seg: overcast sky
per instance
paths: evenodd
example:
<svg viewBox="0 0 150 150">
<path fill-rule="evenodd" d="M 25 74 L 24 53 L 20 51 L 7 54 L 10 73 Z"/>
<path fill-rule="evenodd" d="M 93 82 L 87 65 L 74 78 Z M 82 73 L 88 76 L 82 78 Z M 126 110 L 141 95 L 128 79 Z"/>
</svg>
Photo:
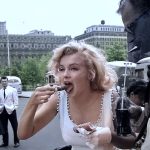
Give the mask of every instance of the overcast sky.
<svg viewBox="0 0 150 150">
<path fill-rule="evenodd" d="M 92 25 L 97 25 L 101 23 L 101 20 L 105 20 L 105 24 L 110 25 L 123 25 L 121 18 L 121 16 L 116 13 L 117 7 L 118 9 L 119 0 L 0 0 L 0 21 L 6 21 L 6 24 L 9 34 L 23 34 L 35 29 L 40 30 L 48 30 L 52 31 L 56 35 L 70 35 L 73 37 L 82 34 L 86 28 Z"/>
</svg>

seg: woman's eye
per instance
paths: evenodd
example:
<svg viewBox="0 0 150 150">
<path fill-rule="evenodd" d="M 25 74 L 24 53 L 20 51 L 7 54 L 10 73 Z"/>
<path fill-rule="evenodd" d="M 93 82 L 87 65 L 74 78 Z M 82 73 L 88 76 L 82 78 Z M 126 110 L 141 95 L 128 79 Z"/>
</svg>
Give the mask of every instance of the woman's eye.
<svg viewBox="0 0 150 150">
<path fill-rule="evenodd" d="M 64 68 L 59 68 L 58 71 L 61 72 L 65 70 Z"/>
<path fill-rule="evenodd" d="M 69 69 L 73 71 L 79 70 L 77 69 L 79 68 L 74 68 L 76 67 Z"/>
</svg>

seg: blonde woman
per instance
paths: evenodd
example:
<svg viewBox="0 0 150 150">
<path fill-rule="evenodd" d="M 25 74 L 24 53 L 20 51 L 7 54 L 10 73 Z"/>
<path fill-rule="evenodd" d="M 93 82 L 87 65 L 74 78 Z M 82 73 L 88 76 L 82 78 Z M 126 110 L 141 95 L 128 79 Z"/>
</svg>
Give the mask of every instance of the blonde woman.
<svg viewBox="0 0 150 150">
<path fill-rule="evenodd" d="M 56 88 L 49 85 L 37 88 L 31 97 L 23 113 L 19 123 L 18 134 L 20 139 L 26 139 L 32 136 L 45 126 L 59 113 L 60 117 L 60 126 L 62 133 L 63 139 L 68 145 L 72 145 L 72 150 L 88 150 L 92 149 L 97 150 L 113 150 L 113 144 L 117 145 L 118 141 L 117 136 L 113 132 L 113 123 L 112 106 L 111 102 L 113 98 L 113 92 L 112 88 L 117 80 L 116 74 L 112 69 L 107 66 L 107 62 L 102 52 L 94 47 L 90 45 L 83 43 L 71 42 L 55 49 L 54 54 L 49 64 L 49 68 L 53 71 L 59 80 L 59 84 L 62 86 L 65 86 L 65 90 L 57 91 Z M 41 105 L 41 107 L 37 106 Z"/>
</svg>

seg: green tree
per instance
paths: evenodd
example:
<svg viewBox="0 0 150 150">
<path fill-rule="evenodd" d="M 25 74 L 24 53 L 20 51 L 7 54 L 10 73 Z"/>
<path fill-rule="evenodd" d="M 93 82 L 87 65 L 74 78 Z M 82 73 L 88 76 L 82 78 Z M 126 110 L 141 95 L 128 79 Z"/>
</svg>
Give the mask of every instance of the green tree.
<svg viewBox="0 0 150 150">
<path fill-rule="evenodd" d="M 33 87 L 37 84 L 37 80 L 38 82 L 40 78 L 40 75 L 37 61 L 35 60 L 37 59 L 32 58 L 28 58 L 27 61 L 26 60 L 22 67 L 20 75 L 21 75 L 22 82 L 25 86 L 26 84 L 28 85 L 32 85 Z"/>
<path fill-rule="evenodd" d="M 21 72 L 22 68 L 23 62 L 20 62 L 19 60 L 15 62 L 10 69 L 10 75 L 12 76 L 16 76 L 20 77 Z"/>
<path fill-rule="evenodd" d="M 46 72 L 48 71 L 48 67 L 47 66 L 50 59 L 52 55 L 52 52 L 46 55 L 41 56 L 41 58 L 37 57 L 31 58 L 31 57 L 21 62 L 18 60 L 16 60 L 15 64 L 12 65 L 10 69 L 10 75 L 12 75 L 20 77 L 22 81 L 23 87 L 27 88 L 26 89 L 30 88 L 34 88 L 38 84 L 42 85 L 45 84 L 46 80 L 45 81 Z M 9 74 L 9 68 L 7 67 L 1 67 L 0 74 L 0 76 L 4 75 L 8 76 Z"/>
<path fill-rule="evenodd" d="M 1 67 L 0 74 L 0 76 L 8 76 L 9 74 L 9 68 L 7 67 Z"/>
<path fill-rule="evenodd" d="M 105 52 L 106 54 L 107 60 L 110 61 L 122 61 L 126 60 L 127 56 L 127 51 L 124 46 L 124 45 L 120 43 L 121 44 L 116 44 L 107 48 Z"/>
<path fill-rule="evenodd" d="M 45 55 L 40 58 L 40 60 L 36 60 L 40 63 L 38 63 L 40 76 L 40 82 L 38 83 L 42 84 L 45 83 L 45 76 L 48 71 L 48 66 L 47 66 L 50 59 L 52 55 L 52 53 L 47 54 L 45 57 Z"/>
</svg>

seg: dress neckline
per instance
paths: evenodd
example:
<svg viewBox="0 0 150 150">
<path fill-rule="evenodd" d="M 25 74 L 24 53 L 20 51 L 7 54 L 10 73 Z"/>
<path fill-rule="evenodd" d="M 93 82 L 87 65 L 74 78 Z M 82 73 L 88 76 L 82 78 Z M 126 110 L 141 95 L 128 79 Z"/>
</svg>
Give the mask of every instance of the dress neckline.
<svg viewBox="0 0 150 150">
<path fill-rule="evenodd" d="M 98 119 L 94 122 L 90 122 L 93 124 L 91 125 L 97 126 L 101 126 L 102 125 L 102 121 L 103 109 L 103 105 L 104 97 L 104 93 L 100 96 L 99 101 L 100 99 L 100 106 L 99 115 Z M 69 98 L 67 94 L 67 111 L 69 119 L 74 125 L 78 125 L 72 118 L 70 113 L 70 109 Z"/>
</svg>

